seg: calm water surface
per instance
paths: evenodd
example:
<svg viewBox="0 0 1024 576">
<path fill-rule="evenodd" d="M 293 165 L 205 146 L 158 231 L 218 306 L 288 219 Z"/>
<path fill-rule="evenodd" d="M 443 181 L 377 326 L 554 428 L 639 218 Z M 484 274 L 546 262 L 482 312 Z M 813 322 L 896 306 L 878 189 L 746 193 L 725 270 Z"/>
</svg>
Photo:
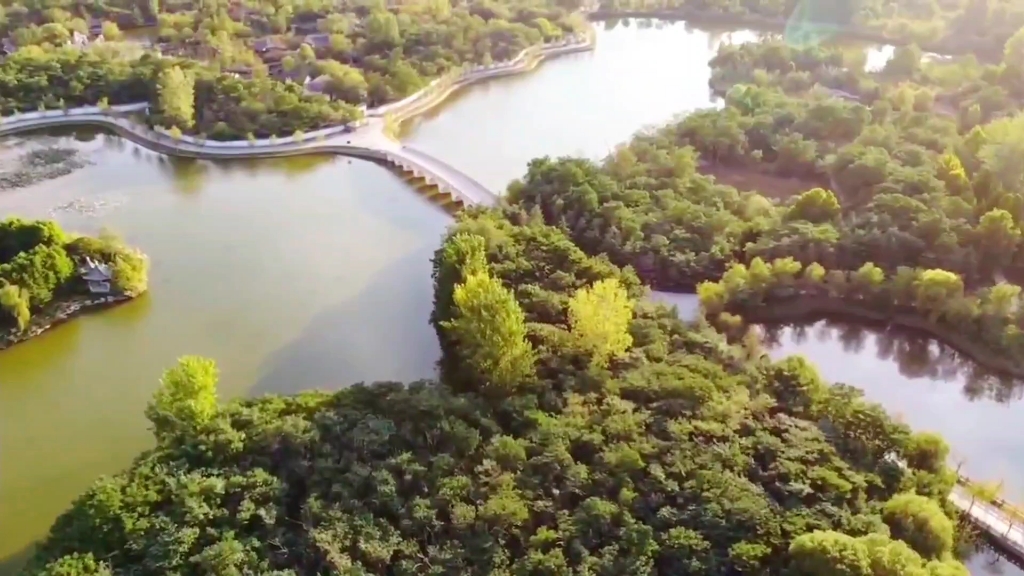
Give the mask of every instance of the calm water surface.
<svg viewBox="0 0 1024 576">
<path fill-rule="evenodd" d="M 90 233 L 109 226 L 152 257 L 151 294 L 115 310 L 80 319 L 0 355 L 0 576 L 13 573 L 56 516 L 99 475 L 117 472 L 151 442 L 142 413 L 162 371 L 184 353 L 215 357 L 222 370 L 221 394 L 225 397 L 345 386 L 356 381 L 431 378 L 439 348 L 427 322 L 432 300 L 429 259 L 450 219 L 444 210 L 411 189 L 402 179 L 375 165 L 335 158 L 223 164 L 171 161 L 112 137 L 100 136 L 84 142 L 61 140 L 80 147 L 96 164 L 73 175 L 27 189 L 0 194 L 0 214 L 55 218 L 69 229 Z M 548 62 L 533 73 L 467 89 L 450 104 L 407 126 L 406 141 L 455 165 L 497 190 L 521 175 L 531 157 L 572 154 L 598 158 L 639 130 L 709 104 L 706 63 L 722 41 L 748 41 L 757 37 L 747 32 L 709 33 L 674 25 L 649 27 L 619 25 L 599 32 L 597 51 Z M 913 385 L 921 396 L 947 397 L 949 405 L 965 405 L 955 384 Z M 894 364 L 865 354 L 856 357 L 880 371 Z M 846 370 L 841 374 L 850 384 L 866 387 Z M 917 412 L 924 428 L 934 423 L 925 413 Z M 1013 447 L 987 446 L 987 455 Z M 827 354 L 848 354 L 832 343 Z M 809 356 L 827 365 L 829 355 Z"/>
<path fill-rule="evenodd" d="M 61 144 L 80 146 L 95 164 L 70 176 L 27 189 L 0 194 L 0 214 L 55 218 L 69 229 L 90 233 L 109 226 L 152 257 L 151 294 L 116 310 L 85 317 L 0 355 L 0 570 L 9 574 L 59 513 L 99 475 L 117 472 L 151 442 L 142 413 L 162 371 L 184 353 L 215 357 L 222 370 L 221 392 L 224 397 L 344 386 L 359 381 L 431 378 L 439 348 L 427 322 L 432 300 L 429 259 L 450 219 L 445 211 L 413 191 L 402 179 L 375 165 L 343 159 L 320 158 L 228 164 L 172 161 L 112 137 L 100 136 L 82 143 L 66 137 Z M 708 104 L 706 61 L 727 35 L 690 31 L 680 24 L 655 30 L 621 26 L 600 34 L 597 51 L 548 63 L 533 74 L 467 90 L 456 101 L 410 128 L 409 142 L 448 160 L 497 190 L 522 173 L 529 158 L 545 154 L 600 156 L 641 128 Z M 40 145 L 39 136 L 25 144 Z"/>
</svg>

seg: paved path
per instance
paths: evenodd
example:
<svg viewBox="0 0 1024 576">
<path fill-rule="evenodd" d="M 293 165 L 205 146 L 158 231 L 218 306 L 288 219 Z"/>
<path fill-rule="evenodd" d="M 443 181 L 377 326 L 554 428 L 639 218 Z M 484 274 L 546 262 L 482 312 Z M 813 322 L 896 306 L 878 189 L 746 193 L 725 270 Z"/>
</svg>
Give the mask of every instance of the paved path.
<svg viewBox="0 0 1024 576">
<path fill-rule="evenodd" d="M 1016 520 L 1011 514 L 995 505 L 983 502 L 975 499 L 972 506 L 972 498 L 965 486 L 958 484 L 950 494 L 949 499 L 959 510 L 969 517 L 974 524 L 1003 546 L 1004 553 L 1013 555 L 1012 559 L 1019 563 L 1024 561 L 1024 519 Z"/>
<path fill-rule="evenodd" d="M 460 170 L 422 151 L 401 144 L 385 135 L 385 118 L 371 110 L 362 126 L 350 132 L 343 127 L 320 131 L 321 137 L 295 141 L 291 138 L 282 138 L 280 143 L 264 141 L 252 144 L 240 142 L 225 143 L 192 141 L 174 138 L 151 129 L 122 115 L 91 109 L 74 111 L 68 114 L 39 117 L 6 118 L 0 126 L 0 137 L 57 126 L 95 125 L 105 127 L 146 148 L 169 155 L 207 159 L 232 159 L 277 157 L 321 153 L 330 153 L 369 159 L 386 163 L 423 178 L 463 205 L 496 205 L 499 196 Z M 592 39 L 584 43 L 553 45 L 542 48 L 538 58 L 518 58 L 507 66 L 473 72 L 458 80 L 442 94 L 426 97 L 423 102 L 415 102 L 409 107 L 417 114 L 441 102 L 448 93 L 462 86 L 494 77 L 528 71 L 544 59 L 564 54 L 593 49 Z M 143 110 L 145 103 L 119 107 Z"/>
</svg>

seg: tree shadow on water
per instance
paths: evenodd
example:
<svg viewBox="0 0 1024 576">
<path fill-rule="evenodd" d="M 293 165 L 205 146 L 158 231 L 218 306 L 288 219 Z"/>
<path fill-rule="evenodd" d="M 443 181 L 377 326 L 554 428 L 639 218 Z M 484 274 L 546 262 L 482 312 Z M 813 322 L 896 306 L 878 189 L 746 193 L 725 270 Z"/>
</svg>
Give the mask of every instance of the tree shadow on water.
<svg viewBox="0 0 1024 576">
<path fill-rule="evenodd" d="M 0 576 L 16 576 L 28 561 L 34 552 L 35 544 L 31 544 L 16 552 L 10 555 L 0 558 Z"/>
<path fill-rule="evenodd" d="M 430 261 L 437 244 L 428 242 L 385 268 L 372 277 L 360 293 L 318 314 L 295 340 L 271 355 L 261 368 L 261 376 L 250 392 L 251 396 L 269 393 L 291 393 L 312 389 L 336 390 L 358 382 L 389 380 L 409 381 L 433 377 L 440 352 L 429 318 L 433 298 L 430 277 Z"/>
</svg>

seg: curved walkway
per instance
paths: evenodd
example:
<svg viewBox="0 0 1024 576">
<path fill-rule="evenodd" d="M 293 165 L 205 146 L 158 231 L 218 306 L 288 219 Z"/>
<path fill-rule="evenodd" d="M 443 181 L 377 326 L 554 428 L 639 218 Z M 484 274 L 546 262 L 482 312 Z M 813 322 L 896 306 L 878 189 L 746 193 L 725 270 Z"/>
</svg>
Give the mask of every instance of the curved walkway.
<svg viewBox="0 0 1024 576">
<path fill-rule="evenodd" d="M 36 116 L 31 114 L 3 119 L 0 129 L 0 137 L 52 127 L 93 125 L 107 128 L 141 146 L 166 155 L 204 159 L 238 159 L 279 157 L 323 153 L 336 154 L 384 162 L 424 179 L 465 206 L 476 205 L 492 206 L 498 202 L 499 196 L 463 172 L 424 152 L 401 144 L 386 136 L 384 118 L 373 110 L 367 111 L 367 117 L 357 128 L 339 127 L 321 130 L 316 137 L 310 136 L 297 140 L 293 137 L 255 142 L 205 142 L 190 138 L 175 138 L 149 128 L 119 113 L 140 112 L 148 108 L 145 103 L 114 107 L 110 110 L 88 109 L 73 110 L 62 114 Z M 564 54 L 593 49 L 593 39 L 589 37 L 582 41 L 544 46 L 530 58 L 527 49 L 514 60 L 502 65 L 478 68 L 454 82 L 440 94 L 423 96 L 423 102 L 411 96 L 409 107 L 416 115 L 444 101 L 445 97 L 457 88 L 499 76 L 524 72 L 532 69 L 541 61 Z"/>
</svg>

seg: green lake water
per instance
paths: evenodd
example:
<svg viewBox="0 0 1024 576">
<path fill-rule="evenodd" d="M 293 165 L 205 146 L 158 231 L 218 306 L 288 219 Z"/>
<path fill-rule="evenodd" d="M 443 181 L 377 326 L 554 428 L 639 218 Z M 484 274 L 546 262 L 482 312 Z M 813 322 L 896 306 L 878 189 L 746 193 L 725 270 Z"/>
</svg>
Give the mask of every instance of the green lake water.
<svg viewBox="0 0 1024 576">
<path fill-rule="evenodd" d="M 226 398 L 270 392 L 289 393 L 312 388 L 336 389 L 360 381 L 429 379 L 440 351 L 428 320 L 432 300 L 429 260 L 451 218 L 441 207 L 414 191 L 402 178 L 374 164 L 341 158 L 313 157 L 275 161 L 219 163 L 170 160 L 113 137 L 82 132 L 75 137 L 36 136 L 0 143 L 12 155 L 18 148 L 54 143 L 78 146 L 93 164 L 69 176 L 25 189 L 0 193 L 0 215 L 55 218 L 70 230 L 92 233 L 109 226 L 151 256 L 150 294 L 113 310 L 81 318 L 0 354 L 0 576 L 13 574 L 56 516 L 99 475 L 116 473 L 152 442 L 142 414 L 163 370 L 185 353 L 216 358 L 222 371 L 220 392 Z M 471 87 L 440 108 L 406 126 L 405 141 L 448 162 L 498 191 L 523 172 L 530 158 L 573 154 L 598 158 L 639 130 L 709 104 L 707 62 L 722 41 L 753 40 L 751 32 L 711 33 L 676 24 L 654 26 L 620 25 L 599 29 L 597 50 L 549 61 L 532 73 Z M 966 403 L 951 387 L 950 405 Z M 914 388 L 929 395 L 944 383 Z M 868 356 L 866 361 L 885 368 L 889 362 Z M 826 352 L 809 352 L 827 360 L 835 345 Z"/>
</svg>

